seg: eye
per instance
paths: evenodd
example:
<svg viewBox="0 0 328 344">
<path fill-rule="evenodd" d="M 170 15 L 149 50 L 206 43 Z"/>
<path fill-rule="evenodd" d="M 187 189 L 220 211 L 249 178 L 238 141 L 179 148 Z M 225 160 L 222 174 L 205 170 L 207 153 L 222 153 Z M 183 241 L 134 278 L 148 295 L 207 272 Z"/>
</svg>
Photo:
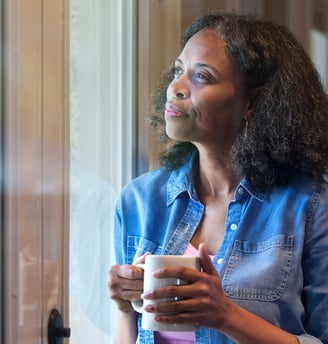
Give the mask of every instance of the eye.
<svg viewBox="0 0 328 344">
<path fill-rule="evenodd" d="M 214 79 L 212 75 L 208 71 L 204 70 L 197 70 L 199 71 L 195 71 L 193 75 L 193 80 L 194 78 L 195 83 L 202 84 L 210 84 L 214 82 Z"/>
<path fill-rule="evenodd" d="M 177 78 L 183 74 L 183 71 L 181 67 L 177 66 L 173 68 L 174 73 L 174 77 Z"/>
<path fill-rule="evenodd" d="M 200 80 L 208 80 L 208 78 L 205 74 L 201 72 L 197 72 L 195 75 L 196 78 Z"/>
</svg>

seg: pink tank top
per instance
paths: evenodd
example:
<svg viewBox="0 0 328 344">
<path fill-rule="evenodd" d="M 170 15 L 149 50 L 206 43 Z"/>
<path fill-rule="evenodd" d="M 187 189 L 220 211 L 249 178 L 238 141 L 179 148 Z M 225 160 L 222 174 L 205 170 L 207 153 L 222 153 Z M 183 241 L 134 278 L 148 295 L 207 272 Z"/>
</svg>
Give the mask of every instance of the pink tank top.
<svg viewBox="0 0 328 344">
<path fill-rule="evenodd" d="M 157 331 L 159 332 L 154 332 L 155 343 L 158 344 L 194 344 L 195 342 L 195 332 L 185 332 Z M 194 246 L 189 243 L 184 253 L 184 255 L 192 256 L 196 256 L 198 255 L 198 251 Z"/>
</svg>

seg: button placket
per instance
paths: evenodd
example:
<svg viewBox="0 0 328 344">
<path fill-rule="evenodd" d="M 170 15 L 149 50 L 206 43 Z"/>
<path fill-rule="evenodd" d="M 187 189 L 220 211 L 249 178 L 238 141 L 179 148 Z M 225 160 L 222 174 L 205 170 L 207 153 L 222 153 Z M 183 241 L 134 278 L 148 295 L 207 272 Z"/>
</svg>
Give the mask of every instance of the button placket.
<svg viewBox="0 0 328 344">
<path fill-rule="evenodd" d="M 232 231 L 233 232 L 237 230 L 239 225 L 241 215 L 242 207 L 241 201 L 239 200 L 240 201 L 235 201 L 230 203 L 228 208 L 227 219 L 227 230 L 231 232 Z M 238 190 L 238 194 L 239 193 L 239 189 L 243 190 L 244 193 L 244 189 L 240 187 Z"/>
</svg>

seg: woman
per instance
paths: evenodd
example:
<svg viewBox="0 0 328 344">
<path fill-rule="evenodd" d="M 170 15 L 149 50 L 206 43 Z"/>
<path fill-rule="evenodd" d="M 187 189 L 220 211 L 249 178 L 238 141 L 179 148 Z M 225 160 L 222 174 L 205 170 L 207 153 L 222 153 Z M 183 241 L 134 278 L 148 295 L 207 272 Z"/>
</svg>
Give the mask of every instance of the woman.
<svg viewBox="0 0 328 344">
<path fill-rule="evenodd" d="M 116 343 L 263 343 L 328 343 L 328 263 L 326 256 L 328 245 L 328 187 L 324 180 L 328 162 L 328 100 L 317 73 L 305 52 L 288 30 L 267 20 L 227 13 L 214 13 L 196 19 L 187 29 L 183 39 L 183 50 L 176 60 L 174 67 L 166 76 L 156 95 L 153 125 L 165 129 L 161 138 L 168 139 L 168 149 L 161 157 L 162 167 L 137 178 L 124 188 L 117 206 L 115 221 L 115 232 L 117 264 L 110 269 L 109 293 L 119 308 Z M 146 311 L 155 313 L 157 321 L 170 323 L 185 322 L 200 324 L 200 329 L 194 333 L 166 333 L 145 331 L 140 328 L 140 317 L 131 309 L 130 301 L 141 299 L 143 272 L 133 264 L 142 262 L 147 251 L 153 254 L 199 254 L 203 272 L 173 268 L 158 271 L 157 277 L 179 277 L 189 281 L 190 285 L 146 291 L 142 297 L 152 299 L 175 295 L 183 297 L 180 301 L 163 303 L 147 307 Z M 162 92 L 169 82 L 165 96 Z"/>
</svg>

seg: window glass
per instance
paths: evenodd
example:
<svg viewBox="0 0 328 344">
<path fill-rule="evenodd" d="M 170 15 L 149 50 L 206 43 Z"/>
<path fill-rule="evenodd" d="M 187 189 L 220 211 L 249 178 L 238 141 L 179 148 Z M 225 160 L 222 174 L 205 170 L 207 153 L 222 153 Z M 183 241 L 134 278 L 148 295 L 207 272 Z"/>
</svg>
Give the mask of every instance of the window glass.
<svg viewBox="0 0 328 344">
<path fill-rule="evenodd" d="M 312 2 L 312 16 L 311 20 L 312 26 L 310 32 L 310 39 L 311 57 L 319 72 L 322 80 L 328 91 L 328 25 L 328 0 L 317 0 Z"/>
<path fill-rule="evenodd" d="M 323 32 L 319 30 L 312 29 L 310 34 L 311 50 L 311 57 L 317 69 L 320 74 L 322 81 L 328 91 L 328 82 L 327 78 L 328 74 L 328 68 L 327 64 L 328 58 L 328 42 L 327 35 Z"/>
<path fill-rule="evenodd" d="M 133 0 L 113 1 L 92 0 L 94 1 L 71 0 L 70 49 L 71 58 L 70 65 L 71 82 L 70 103 L 71 170 L 70 227 L 70 310 L 71 344 L 110 343 L 114 325 L 114 314 L 107 287 L 109 266 L 113 263 L 113 217 L 116 198 L 123 185 L 132 178 L 133 158 L 132 154 L 133 138 L 134 84 L 133 71 L 134 60 L 133 45 L 133 33 L 134 13 Z"/>
</svg>

